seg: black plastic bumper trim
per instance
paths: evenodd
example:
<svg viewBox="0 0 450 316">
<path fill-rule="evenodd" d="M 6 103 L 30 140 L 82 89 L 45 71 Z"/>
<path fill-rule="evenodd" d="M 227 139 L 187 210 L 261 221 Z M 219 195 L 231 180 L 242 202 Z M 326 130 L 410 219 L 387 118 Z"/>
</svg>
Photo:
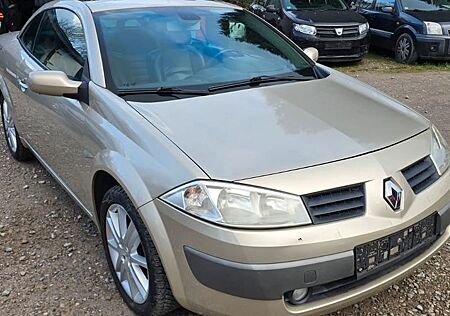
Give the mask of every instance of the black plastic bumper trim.
<svg viewBox="0 0 450 316">
<path fill-rule="evenodd" d="M 437 231 L 438 235 L 442 235 L 450 224 L 450 203 L 448 203 L 443 209 L 438 212 L 436 227 L 437 225 Z"/>
<path fill-rule="evenodd" d="M 272 300 L 281 299 L 284 293 L 299 288 L 307 288 L 353 276 L 355 272 L 353 251 L 349 251 L 332 255 L 298 261 L 272 264 L 249 264 L 239 263 L 215 257 L 185 246 L 184 250 L 189 266 L 195 277 L 200 283 L 208 287 L 227 294 L 244 298 L 260 300 Z"/>
</svg>

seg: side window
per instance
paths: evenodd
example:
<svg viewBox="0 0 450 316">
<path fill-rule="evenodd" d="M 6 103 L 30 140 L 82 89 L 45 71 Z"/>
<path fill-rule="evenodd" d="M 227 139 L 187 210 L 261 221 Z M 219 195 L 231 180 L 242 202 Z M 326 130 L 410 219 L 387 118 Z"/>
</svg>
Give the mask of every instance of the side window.
<svg viewBox="0 0 450 316">
<path fill-rule="evenodd" d="M 28 25 L 25 31 L 22 33 L 21 37 L 21 41 L 30 52 L 32 51 L 36 36 L 42 17 L 43 14 L 39 14 L 39 15 L 33 18 L 33 19 Z"/>
<path fill-rule="evenodd" d="M 380 11 L 382 11 L 382 8 L 385 7 L 394 7 L 395 5 L 395 0 L 379 0 L 376 2 L 375 9 L 375 10 Z"/>
<path fill-rule="evenodd" d="M 372 8 L 372 5 L 374 1 L 372 0 L 358 0 L 356 3 L 356 7 L 359 8 L 364 9 L 368 9 Z"/>
<path fill-rule="evenodd" d="M 44 14 L 41 25 L 36 37 L 36 43 L 32 52 L 35 57 L 45 66 L 51 70 L 57 70 L 65 72 L 69 78 L 77 80 L 81 79 L 84 65 L 87 58 L 87 53 L 84 33 L 81 22 L 77 16 L 73 12 L 63 9 L 53 9 L 44 12 Z"/>
</svg>

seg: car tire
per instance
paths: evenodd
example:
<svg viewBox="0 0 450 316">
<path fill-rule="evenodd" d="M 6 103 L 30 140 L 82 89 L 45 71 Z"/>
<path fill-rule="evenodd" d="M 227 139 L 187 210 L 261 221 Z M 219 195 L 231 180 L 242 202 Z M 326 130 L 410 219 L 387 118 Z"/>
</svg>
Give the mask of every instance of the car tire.
<svg viewBox="0 0 450 316">
<path fill-rule="evenodd" d="M 154 316 L 163 315 L 176 310 L 179 306 L 173 295 L 166 275 L 156 248 L 146 227 L 136 209 L 124 190 L 120 186 L 116 186 L 107 191 L 102 201 L 100 212 L 101 235 L 109 267 L 116 285 L 123 299 L 132 311 L 138 315 L 150 315 Z M 114 232 L 116 236 L 121 235 L 121 244 L 114 236 Z M 147 283 L 147 296 L 142 294 Z M 131 235 L 139 239 L 139 241 L 134 241 Z M 126 225 L 121 225 L 117 223 L 126 223 Z M 115 272 L 122 269 L 124 272 Z M 141 265 L 135 263 L 139 261 Z M 140 282 L 143 278 L 144 282 Z"/>
<path fill-rule="evenodd" d="M 397 62 L 407 64 L 411 64 L 415 63 L 418 59 L 418 54 L 416 48 L 415 42 L 412 36 L 407 33 L 402 33 L 397 39 L 395 47 L 395 58 Z"/>
<path fill-rule="evenodd" d="M 20 138 L 13 119 L 10 106 L 4 98 L 0 96 L 2 122 L 3 130 L 7 147 L 11 155 L 15 160 L 20 161 L 31 161 L 34 157 L 30 151 L 24 146 Z"/>
</svg>

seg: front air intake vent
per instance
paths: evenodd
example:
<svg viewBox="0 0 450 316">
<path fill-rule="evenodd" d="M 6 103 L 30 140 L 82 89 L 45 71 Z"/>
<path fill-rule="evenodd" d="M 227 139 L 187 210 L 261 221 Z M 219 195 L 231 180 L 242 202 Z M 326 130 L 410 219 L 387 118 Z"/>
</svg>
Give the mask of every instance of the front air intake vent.
<svg viewBox="0 0 450 316">
<path fill-rule="evenodd" d="M 366 210 L 365 193 L 365 189 L 364 184 L 359 184 L 357 185 L 349 186 L 311 194 L 302 197 L 310 214 L 314 224 L 319 224 L 341 220 L 360 216 L 364 215 Z"/>
<path fill-rule="evenodd" d="M 401 171 L 416 195 L 421 192 L 430 186 L 439 179 L 439 175 L 437 170 L 429 155 L 406 168 Z"/>
</svg>

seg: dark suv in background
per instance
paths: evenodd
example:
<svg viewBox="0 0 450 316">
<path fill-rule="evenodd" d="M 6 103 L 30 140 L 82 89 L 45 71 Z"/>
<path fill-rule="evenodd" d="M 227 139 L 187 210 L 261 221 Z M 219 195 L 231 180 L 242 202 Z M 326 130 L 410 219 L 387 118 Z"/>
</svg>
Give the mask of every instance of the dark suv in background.
<svg viewBox="0 0 450 316">
<path fill-rule="evenodd" d="M 351 5 L 356 7 L 357 12 L 366 17 L 369 22 L 372 41 L 371 45 L 395 51 L 396 60 L 403 63 L 413 63 L 420 58 L 427 59 L 450 60 L 450 0 L 358 0 Z"/>
<path fill-rule="evenodd" d="M 250 6 L 250 10 L 276 27 L 303 48 L 314 47 L 319 50 L 319 61 L 359 61 L 367 54 L 369 47 L 369 27 L 366 19 L 354 11 L 353 12 L 343 0 L 255 0 Z"/>
</svg>

